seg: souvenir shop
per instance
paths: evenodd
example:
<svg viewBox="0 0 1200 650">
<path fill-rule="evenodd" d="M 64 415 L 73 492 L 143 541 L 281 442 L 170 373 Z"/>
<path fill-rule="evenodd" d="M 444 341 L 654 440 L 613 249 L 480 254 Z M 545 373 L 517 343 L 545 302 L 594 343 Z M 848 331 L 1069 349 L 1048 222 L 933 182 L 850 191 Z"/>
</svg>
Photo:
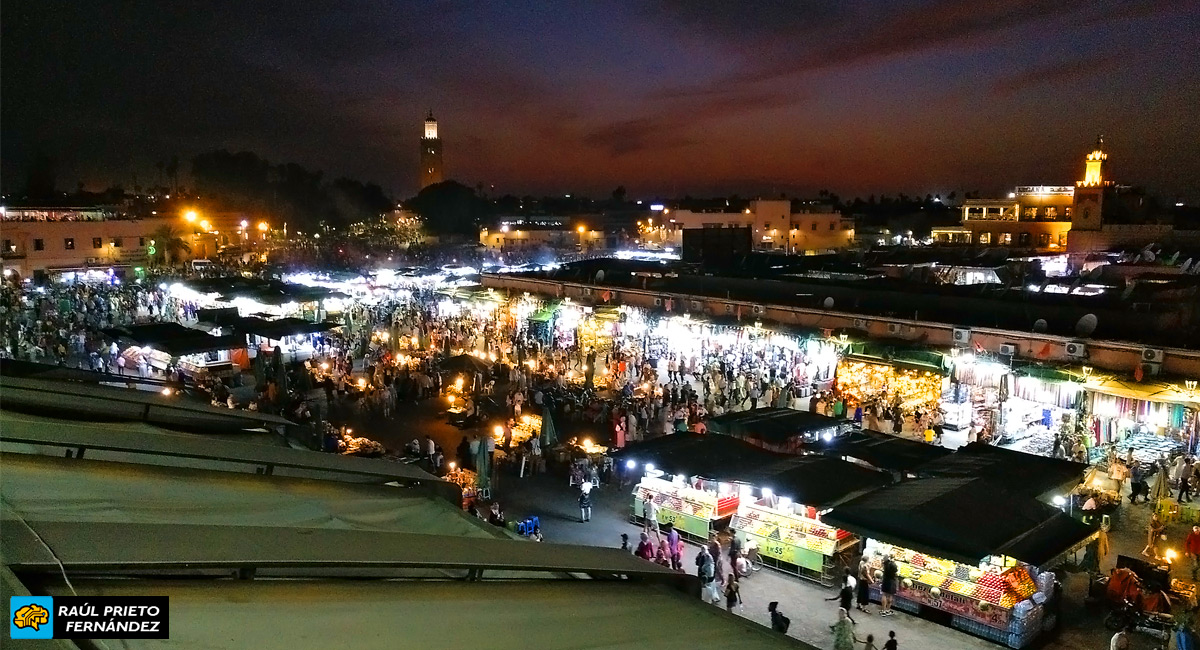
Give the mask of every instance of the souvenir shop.
<svg viewBox="0 0 1200 650">
<path fill-rule="evenodd" d="M 1169 455 L 1196 448 L 1197 420 L 1200 409 L 1200 394 L 1183 382 L 1178 385 L 1160 381 L 1148 380 L 1141 382 L 1112 377 L 1090 377 L 1086 385 L 1088 393 L 1087 429 L 1089 433 L 1089 461 L 1096 462 L 1103 460 L 1106 445 L 1114 444 L 1118 455 L 1125 456 L 1131 448 L 1135 458 L 1141 462 L 1152 462 L 1164 454 Z"/>
<path fill-rule="evenodd" d="M 1033 454 L 1052 455 L 1055 434 L 1071 430 L 1075 412 L 1084 394 L 1078 378 L 1066 371 L 1040 366 L 1013 367 L 995 360 L 969 353 L 954 354 L 951 386 L 943 396 L 942 407 L 947 428 L 969 432 L 968 440 L 986 440 Z"/>
</svg>

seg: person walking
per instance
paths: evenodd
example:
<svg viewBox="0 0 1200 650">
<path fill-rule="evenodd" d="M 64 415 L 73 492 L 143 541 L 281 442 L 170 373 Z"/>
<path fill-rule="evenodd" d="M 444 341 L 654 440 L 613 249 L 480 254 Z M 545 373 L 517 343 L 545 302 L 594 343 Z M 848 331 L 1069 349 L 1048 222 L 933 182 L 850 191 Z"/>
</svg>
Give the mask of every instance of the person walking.
<svg viewBox="0 0 1200 650">
<path fill-rule="evenodd" d="M 855 592 L 856 580 L 850 573 L 850 569 L 846 568 L 842 585 L 837 594 L 832 597 L 824 599 L 827 601 L 838 601 L 841 610 L 847 613 L 846 616 L 849 617 L 848 613 L 852 606 L 854 600 Z M 853 622 L 853 618 L 849 619 Z"/>
<path fill-rule="evenodd" d="M 1186 458 L 1178 479 L 1179 485 L 1179 490 L 1178 499 L 1179 503 L 1186 503 L 1192 501 L 1192 484 L 1191 479 L 1193 471 L 1191 458 Z"/>
<path fill-rule="evenodd" d="M 860 641 L 857 638 L 854 634 L 854 625 L 853 621 L 850 617 L 846 608 L 839 608 L 838 613 L 838 617 L 834 624 L 829 627 L 834 636 L 833 650 L 854 650 L 854 645 Z"/>
<path fill-rule="evenodd" d="M 898 642 L 894 631 L 889 631 L 889 637 L 887 641 L 883 644 L 883 650 L 898 650 Z"/>
<path fill-rule="evenodd" d="M 742 603 L 740 596 L 740 587 L 736 578 L 736 573 L 732 571 L 727 577 L 725 582 L 724 591 L 727 611 L 732 612 L 735 606 L 740 606 Z"/>
<path fill-rule="evenodd" d="M 697 568 L 697 573 L 701 586 L 701 599 L 707 602 L 714 603 L 719 602 L 719 598 L 713 586 L 715 572 L 713 560 L 706 546 L 701 546 L 694 562 Z"/>
<path fill-rule="evenodd" d="M 592 506 L 590 492 L 592 486 L 590 482 L 584 482 L 580 487 L 579 504 L 581 515 L 581 522 L 590 522 Z"/>
<path fill-rule="evenodd" d="M 658 519 L 659 506 L 653 500 L 653 498 L 648 498 L 643 501 L 642 513 L 644 533 L 654 532 L 656 538 L 659 532 Z"/>
<path fill-rule="evenodd" d="M 786 634 L 790 625 L 790 619 L 778 610 L 778 601 L 773 601 L 768 604 L 768 610 L 771 622 L 771 626 L 774 631 Z"/>
<path fill-rule="evenodd" d="M 1193 581 L 1197 580 L 1197 576 L 1200 571 L 1200 525 L 1193 525 L 1192 529 L 1189 533 L 1185 541 L 1185 551 L 1191 561 L 1192 575 Z"/>
<path fill-rule="evenodd" d="M 1160 518 L 1157 513 L 1153 513 L 1147 528 L 1147 542 L 1145 547 L 1142 551 L 1143 555 L 1150 557 L 1158 558 L 1158 544 L 1164 533 L 1165 529 L 1165 525 Z"/>
<path fill-rule="evenodd" d="M 667 536 L 667 542 L 670 553 L 671 565 L 674 570 L 682 570 L 682 562 L 683 542 L 681 537 L 673 524 L 669 524 L 670 527 Z"/>
</svg>

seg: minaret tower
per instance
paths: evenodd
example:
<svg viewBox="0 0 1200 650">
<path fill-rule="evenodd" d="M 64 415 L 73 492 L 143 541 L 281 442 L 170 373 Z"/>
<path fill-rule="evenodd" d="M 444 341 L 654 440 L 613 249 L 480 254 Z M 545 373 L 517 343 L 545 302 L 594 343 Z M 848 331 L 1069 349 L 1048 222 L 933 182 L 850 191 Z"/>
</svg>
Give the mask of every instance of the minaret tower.
<svg viewBox="0 0 1200 650">
<path fill-rule="evenodd" d="M 444 178 L 442 151 L 442 142 L 438 134 L 438 126 L 431 109 L 424 122 L 424 133 L 421 140 L 420 171 L 420 188 L 424 189 L 430 185 L 442 182 Z"/>
<path fill-rule="evenodd" d="M 1097 137 L 1095 148 L 1086 156 L 1084 178 L 1076 183 L 1072 213 L 1072 230 L 1087 231 L 1096 231 L 1101 230 L 1103 223 L 1104 200 L 1106 195 L 1113 185 L 1112 181 L 1105 180 L 1102 169 L 1108 155 L 1104 150 L 1103 135 Z"/>
</svg>

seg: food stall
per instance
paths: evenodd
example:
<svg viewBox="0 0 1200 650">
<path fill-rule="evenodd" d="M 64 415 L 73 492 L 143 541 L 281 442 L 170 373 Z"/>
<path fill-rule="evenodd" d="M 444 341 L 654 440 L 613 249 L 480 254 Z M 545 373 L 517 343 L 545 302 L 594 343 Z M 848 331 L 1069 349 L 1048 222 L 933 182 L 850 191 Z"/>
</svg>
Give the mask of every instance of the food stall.
<svg viewBox="0 0 1200 650">
<path fill-rule="evenodd" d="M 738 508 L 739 495 L 732 484 L 722 483 L 697 477 L 689 477 L 679 474 L 669 476 L 661 470 L 649 467 L 635 489 L 633 495 L 632 512 L 638 517 L 642 516 L 644 500 L 651 499 L 659 506 L 658 519 L 660 524 L 671 523 L 680 534 L 691 541 L 702 543 L 707 541 L 710 535 L 725 526 Z"/>
<path fill-rule="evenodd" d="M 850 432 L 854 425 L 848 420 L 835 418 L 819 414 L 783 408 L 761 408 L 752 410 L 728 413 L 709 419 L 707 425 L 709 432 L 731 436 L 767 450 L 779 453 L 799 454 L 815 443 L 828 443 Z"/>
<path fill-rule="evenodd" d="M 847 357 L 840 361 L 837 368 L 836 383 L 838 392 L 853 403 L 864 404 L 878 403 L 887 406 L 898 404 L 904 411 L 939 408 L 944 389 L 948 386 L 948 381 L 941 370 L 935 367 L 901 367 L 881 360 Z"/>
<path fill-rule="evenodd" d="M 893 607 L 944 622 L 955 628 L 1017 649 L 1028 646 L 1044 631 L 1055 628 L 1054 579 L 1050 570 L 1096 539 L 1097 530 L 1076 520 L 1057 508 L 983 478 L 927 478 L 905 481 L 855 498 L 834 507 L 824 520 L 867 538 L 865 557 L 876 576 L 882 577 L 884 558 L 890 555 L 899 569 Z M 872 598 L 879 598 L 879 583 L 872 585 Z"/>
</svg>

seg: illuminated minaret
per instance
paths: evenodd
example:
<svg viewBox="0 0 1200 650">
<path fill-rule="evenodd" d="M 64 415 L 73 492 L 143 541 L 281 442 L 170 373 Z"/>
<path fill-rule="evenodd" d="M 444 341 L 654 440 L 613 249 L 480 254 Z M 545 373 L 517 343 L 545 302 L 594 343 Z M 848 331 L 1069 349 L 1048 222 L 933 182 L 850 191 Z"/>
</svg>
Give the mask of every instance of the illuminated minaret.
<svg viewBox="0 0 1200 650">
<path fill-rule="evenodd" d="M 1103 148 L 1103 136 L 1098 136 L 1095 148 L 1085 157 L 1085 172 L 1083 180 L 1077 181 L 1074 196 L 1071 218 L 1073 231 L 1097 231 L 1102 229 L 1105 198 L 1113 186 L 1113 182 L 1104 180 L 1102 166 L 1108 157 Z"/>
<path fill-rule="evenodd" d="M 424 134 L 421 140 L 420 171 L 420 188 L 423 189 L 430 185 L 442 182 L 443 176 L 442 142 L 438 134 L 438 127 L 437 123 L 430 109 L 424 123 Z"/>
</svg>

